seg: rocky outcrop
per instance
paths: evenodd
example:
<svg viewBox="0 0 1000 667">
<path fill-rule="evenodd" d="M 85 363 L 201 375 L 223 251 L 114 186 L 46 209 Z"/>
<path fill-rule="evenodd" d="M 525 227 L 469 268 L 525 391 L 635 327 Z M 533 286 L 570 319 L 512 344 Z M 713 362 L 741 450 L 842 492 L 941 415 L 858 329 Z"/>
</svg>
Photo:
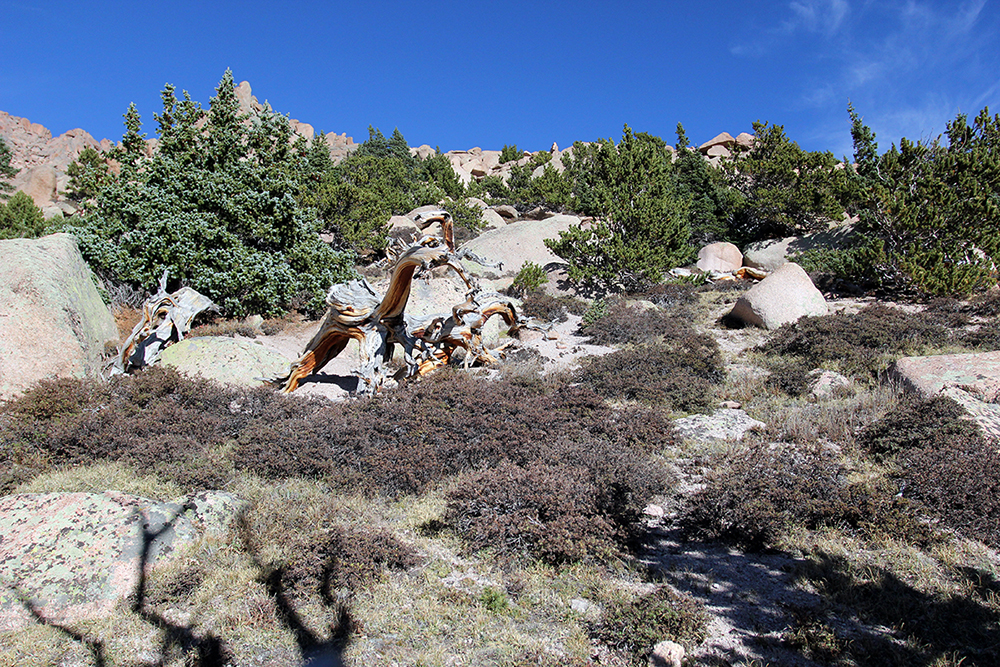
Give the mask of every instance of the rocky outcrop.
<svg viewBox="0 0 1000 667">
<path fill-rule="evenodd" d="M 743 256 L 738 247 L 731 243 L 725 242 L 715 242 L 702 247 L 698 254 L 697 268 L 702 271 L 707 272 L 717 271 L 727 273 L 737 270 L 743 266 Z"/>
<path fill-rule="evenodd" d="M 575 216 L 565 215 L 557 215 L 541 220 L 526 220 L 488 231 L 461 246 L 480 256 L 504 263 L 502 270 L 488 269 L 467 261 L 466 269 L 477 275 L 515 275 L 525 262 L 530 262 L 543 267 L 553 263 L 564 264 L 563 260 L 550 251 L 544 244 L 544 239 L 558 239 L 560 231 L 567 231 L 573 225 L 580 225 L 581 219 Z"/>
<path fill-rule="evenodd" d="M 290 360 L 253 340 L 213 336 L 187 338 L 165 348 L 160 356 L 159 362 L 189 375 L 199 375 L 223 384 L 251 387 L 262 386 L 261 378 L 273 377 L 286 371 Z"/>
<path fill-rule="evenodd" d="M 9 398 L 44 377 L 80 377 L 101 371 L 106 349 L 117 344 L 118 332 L 114 319 L 98 292 L 93 275 L 77 248 L 76 240 L 68 234 L 56 234 L 37 239 L 20 239 L 0 241 L 0 340 L 0 398 Z"/>
<path fill-rule="evenodd" d="M 117 605 L 136 592 L 142 565 L 148 572 L 182 554 L 186 547 L 206 535 L 224 536 L 244 504 L 228 492 L 208 491 L 162 503 L 109 490 L 103 493 L 53 493 L 12 495 L 0 498 L 0 626 L 0 631 L 17 630 L 37 623 L 29 607 L 47 621 L 63 625 L 108 615 Z"/>
<path fill-rule="evenodd" d="M 937 355 L 918 357 L 905 357 L 896 361 L 888 370 L 888 377 L 906 390 L 927 398 L 941 394 L 955 400 L 981 428 L 985 436 L 993 442 L 1000 442 L 1000 358 L 1000 352 Z"/>
<path fill-rule="evenodd" d="M 786 323 L 793 322 L 804 316 L 828 315 L 828 306 L 822 294 L 814 285 L 806 272 L 797 264 L 789 262 L 783 265 L 749 290 L 738 300 L 729 316 L 750 325 L 773 330 Z"/>
</svg>

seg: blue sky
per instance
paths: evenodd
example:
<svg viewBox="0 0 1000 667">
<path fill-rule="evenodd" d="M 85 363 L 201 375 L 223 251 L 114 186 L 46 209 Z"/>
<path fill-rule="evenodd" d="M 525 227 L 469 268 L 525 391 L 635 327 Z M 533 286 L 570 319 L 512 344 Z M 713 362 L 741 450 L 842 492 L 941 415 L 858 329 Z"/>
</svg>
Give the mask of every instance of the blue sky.
<svg viewBox="0 0 1000 667">
<path fill-rule="evenodd" d="M 388 134 L 397 126 L 411 145 L 428 144 L 447 150 L 472 148 L 499 149 L 507 142 L 532 151 L 605 137 L 620 138 L 623 125 L 672 140 L 679 121 L 696 144 L 719 133 L 749 131 L 755 119 L 784 125 L 787 134 L 805 149 L 852 153 L 846 107 L 849 99 L 876 133 L 882 150 L 902 136 L 913 139 L 936 137 L 959 111 L 973 116 L 985 106 L 1000 112 L 1000 0 L 942 1 L 801 0 L 758 3 L 705 0 L 698 2 L 495 1 L 349 2 L 44 2 L 40 0 L 0 0 L 0 110 L 38 122 L 57 134 L 79 126 L 99 138 L 121 139 L 123 112 L 134 101 L 151 136 L 163 84 L 171 83 L 206 105 L 227 66 L 238 81 L 248 80 L 260 102 L 327 132 L 346 133 L 361 142 L 372 124 Z"/>
</svg>

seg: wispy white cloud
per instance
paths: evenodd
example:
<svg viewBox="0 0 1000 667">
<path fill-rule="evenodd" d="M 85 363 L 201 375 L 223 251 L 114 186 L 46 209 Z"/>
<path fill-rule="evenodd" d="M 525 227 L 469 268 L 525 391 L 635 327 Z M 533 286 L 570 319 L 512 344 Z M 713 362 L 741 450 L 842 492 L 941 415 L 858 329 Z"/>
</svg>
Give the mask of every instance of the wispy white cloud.
<svg viewBox="0 0 1000 667">
<path fill-rule="evenodd" d="M 793 16 L 782 24 L 783 30 L 792 31 L 802 28 L 810 32 L 818 32 L 830 37 L 838 31 L 850 12 L 850 4 L 845 0 L 800 0 L 788 4 Z"/>
<path fill-rule="evenodd" d="M 803 32 L 822 35 L 828 38 L 835 36 L 850 16 L 851 6 L 848 0 L 796 0 L 788 4 L 789 15 L 776 26 L 766 29 L 750 40 L 735 43 L 728 48 L 731 54 L 738 57 L 759 57 L 764 55 L 791 35 Z"/>
</svg>

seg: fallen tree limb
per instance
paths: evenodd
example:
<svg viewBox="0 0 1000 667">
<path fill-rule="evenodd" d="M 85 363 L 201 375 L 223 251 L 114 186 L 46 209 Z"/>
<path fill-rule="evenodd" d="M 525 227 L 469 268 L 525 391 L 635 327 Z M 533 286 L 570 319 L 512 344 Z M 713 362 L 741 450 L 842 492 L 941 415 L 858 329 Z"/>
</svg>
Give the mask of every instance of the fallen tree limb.
<svg viewBox="0 0 1000 667">
<path fill-rule="evenodd" d="M 117 357 L 112 363 L 109 375 L 127 373 L 156 362 L 165 347 L 184 338 L 190 330 L 192 322 L 197 315 L 205 310 L 217 310 L 217 306 L 208 298 L 189 287 L 183 287 L 172 294 L 166 292 L 166 280 L 169 273 L 165 270 L 159 284 L 158 292 L 148 299 L 143 306 L 141 319 L 119 349 Z"/>
</svg>

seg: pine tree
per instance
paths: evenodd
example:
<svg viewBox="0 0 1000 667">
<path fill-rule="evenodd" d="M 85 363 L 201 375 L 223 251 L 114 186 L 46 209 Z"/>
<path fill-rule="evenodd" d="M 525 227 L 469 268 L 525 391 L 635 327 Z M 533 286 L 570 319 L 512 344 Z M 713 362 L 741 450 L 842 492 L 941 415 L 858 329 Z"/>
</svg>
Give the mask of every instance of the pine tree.
<svg viewBox="0 0 1000 667">
<path fill-rule="evenodd" d="M 612 140 L 602 140 L 588 146 L 578 142 L 574 146 L 574 156 L 569 171 L 573 180 L 573 192 L 578 209 L 599 217 L 588 226 L 573 226 L 558 239 L 548 239 L 544 242 L 557 255 L 569 262 L 568 276 L 572 281 L 604 289 L 637 289 L 660 280 L 663 272 L 690 259 L 692 250 L 689 244 L 690 231 L 684 199 L 677 194 L 670 170 L 670 158 L 663 140 L 644 133 L 634 134 L 626 124 L 621 142 L 616 146 Z"/>
<path fill-rule="evenodd" d="M 161 133 L 160 149 L 147 158 L 138 114 L 132 105 L 126 115 L 126 136 L 114 154 L 124 161 L 121 177 L 111 179 L 99 189 L 95 209 L 75 231 L 85 257 L 112 278 L 145 289 L 156 284 L 165 267 L 174 283 L 190 285 L 220 304 L 229 315 L 276 314 L 294 306 L 316 313 L 325 309 L 324 297 L 330 285 L 352 276 L 351 256 L 334 250 L 320 240 L 317 233 L 321 225 L 314 210 L 300 204 L 300 176 L 307 160 L 291 144 L 292 133 L 288 119 L 267 109 L 252 120 L 240 114 L 231 72 L 227 70 L 214 95 L 204 128 L 197 127 L 203 111 L 187 94 L 178 102 L 171 85 L 163 90 L 163 112 L 156 117 Z"/>
<path fill-rule="evenodd" d="M 5 181 L 14 177 L 20 171 L 11 165 L 13 154 L 2 137 L 0 137 L 0 201 L 7 198 L 8 194 L 12 188 L 11 184 Z"/>
</svg>

